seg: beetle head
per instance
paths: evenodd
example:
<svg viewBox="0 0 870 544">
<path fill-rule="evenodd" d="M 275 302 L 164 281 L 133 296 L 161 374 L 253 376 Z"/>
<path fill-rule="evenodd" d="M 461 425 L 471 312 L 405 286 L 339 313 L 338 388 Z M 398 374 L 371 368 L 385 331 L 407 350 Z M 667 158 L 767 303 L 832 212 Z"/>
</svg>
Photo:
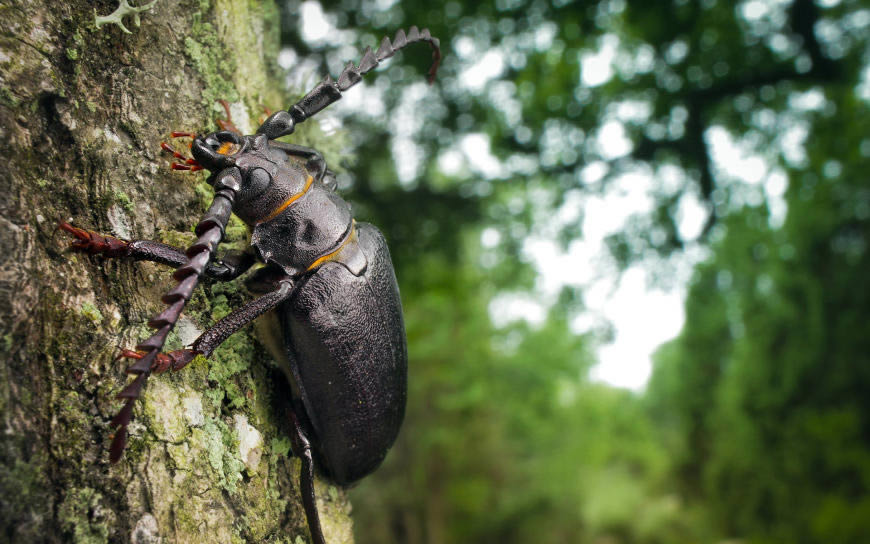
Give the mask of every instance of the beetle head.
<svg viewBox="0 0 870 544">
<path fill-rule="evenodd" d="M 284 153 L 277 153 L 269 144 L 269 138 L 263 134 L 248 135 L 244 136 L 228 131 L 221 131 L 196 137 L 192 145 L 192 152 L 195 160 L 213 173 L 207 180 L 218 190 L 224 188 L 225 180 L 234 186 L 230 187 L 236 195 L 233 211 L 247 223 L 252 224 L 262 219 L 263 212 L 272 210 L 299 188 L 292 181 L 296 177 L 289 177 L 285 174 L 287 157 Z"/>
<path fill-rule="evenodd" d="M 244 151 L 246 138 L 230 131 L 220 131 L 204 135 L 197 136 L 193 141 L 191 151 L 195 160 L 206 169 L 215 172 L 235 165 L 235 159 L 238 154 Z"/>
</svg>

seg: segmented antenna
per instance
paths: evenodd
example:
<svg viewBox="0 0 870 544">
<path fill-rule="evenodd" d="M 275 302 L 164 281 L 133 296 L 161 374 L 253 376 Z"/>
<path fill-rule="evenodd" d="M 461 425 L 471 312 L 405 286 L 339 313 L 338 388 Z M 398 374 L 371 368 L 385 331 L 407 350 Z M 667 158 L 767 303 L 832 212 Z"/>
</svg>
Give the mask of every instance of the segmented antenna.
<svg viewBox="0 0 870 544">
<path fill-rule="evenodd" d="M 362 76 L 378 66 L 379 62 L 391 57 L 398 51 L 410 44 L 420 41 L 428 42 L 431 46 L 433 51 L 433 62 L 428 73 L 428 82 L 433 83 L 441 58 L 440 41 L 432 37 L 428 29 L 418 30 L 417 26 L 412 26 L 407 34 L 400 28 L 391 43 L 388 37 L 384 37 L 376 53 L 368 46 L 364 52 L 358 66 L 354 66 L 353 62 L 349 62 L 336 81 L 329 76 L 291 108 L 289 112 L 297 124 L 312 116 L 327 106 L 341 98 L 341 92 L 345 91 L 360 81 Z"/>
<path fill-rule="evenodd" d="M 162 297 L 162 302 L 168 305 L 166 309 L 148 321 L 148 325 L 157 331 L 150 337 L 135 347 L 138 353 L 125 350 L 121 356 L 130 357 L 138 360 L 127 368 L 127 373 L 138 375 L 117 395 L 117 399 L 126 399 L 125 405 L 113 419 L 111 425 L 117 427 L 110 449 L 110 460 L 113 464 L 119 460 L 125 448 L 128 434 L 127 428 L 132 418 L 133 403 L 140 397 L 145 383 L 153 370 L 157 370 L 166 365 L 166 355 L 160 354 L 167 336 L 174 326 L 204 271 L 212 259 L 216 249 L 223 237 L 225 229 L 230 217 L 236 192 L 228 188 L 223 188 L 217 192 L 211 205 L 195 228 L 198 239 L 185 251 L 189 261 L 174 271 L 173 278 L 179 283 Z M 189 360 L 182 361 L 171 361 L 173 366 L 186 364 Z"/>
<path fill-rule="evenodd" d="M 280 111 L 273 114 L 261 125 L 257 132 L 265 134 L 272 139 L 292 133 L 295 125 L 304 121 L 341 98 L 342 93 L 360 81 L 362 76 L 378 66 L 380 62 L 391 57 L 398 51 L 410 44 L 423 41 L 429 43 L 432 49 L 432 64 L 428 72 L 428 80 L 430 85 L 434 80 L 441 59 L 440 42 L 438 38 L 431 36 L 429 29 L 418 30 L 417 26 L 411 26 L 407 34 L 403 30 L 399 29 L 391 43 L 388 37 L 383 38 L 376 52 L 367 46 L 358 65 L 349 62 L 335 82 L 328 74 L 326 78 L 287 111 Z"/>
</svg>

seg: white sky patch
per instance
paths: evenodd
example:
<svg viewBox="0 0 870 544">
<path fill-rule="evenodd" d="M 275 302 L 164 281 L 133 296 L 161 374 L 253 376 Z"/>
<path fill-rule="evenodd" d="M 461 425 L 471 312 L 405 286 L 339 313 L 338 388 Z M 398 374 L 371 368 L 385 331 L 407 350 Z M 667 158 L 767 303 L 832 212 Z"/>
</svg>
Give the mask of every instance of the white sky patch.
<svg viewBox="0 0 870 544">
<path fill-rule="evenodd" d="M 680 236 L 683 240 L 695 240 L 701 233 L 709 215 L 708 209 L 700 202 L 697 196 L 687 191 L 680 198 L 676 215 L 678 232 Z"/>
<path fill-rule="evenodd" d="M 582 54 L 580 59 L 581 65 L 581 82 L 584 86 L 591 87 L 595 87 L 603 84 L 610 80 L 614 74 L 613 64 L 616 54 L 619 41 L 615 35 L 611 34 L 605 34 L 601 38 L 597 51 Z"/>
<path fill-rule="evenodd" d="M 804 165 L 806 161 L 806 156 L 804 144 L 808 135 L 808 130 L 806 122 L 797 122 L 783 133 L 779 139 L 782 155 L 793 167 L 800 167 Z"/>
<path fill-rule="evenodd" d="M 590 243 L 603 245 L 605 237 L 622 229 L 627 219 L 634 214 L 649 214 L 656 203 L 651 193 L 653 181 L 650 176 L 637 173 L 627 173 L 612 181 L 612 188 L 603 195 L 595 195 L 587 197 L 584 203 L 583 239 Z"/>
<path fill-rule="evenodd" d="M 331 109 L 337 113 L 344 114 L 362 115 L 372 118 L 383 117 L 386 113 L 386 108 L 383 98 L 384 95 L 383 90 L 363 80 L 355 85 L 352 92 L 343 93 L 341 98 Z"/>
<path fill-rule="evenodd" d="M 302 37 L 306 42 L 313 43 L 324 41 L 329 34 L 334 28 L 327 19 L 319 2 L 311 1 L 307 1 L 302 3 L 300 7 L 301 21 L 300 25 Z"/>
<path fill-rule="evenodd" d="M 613 104 L 613 109 L 615 117 L 619 120 L 625 122 L 632 122 L 639 123 L 646 122 L 649 118 L 652 112 L 652 104 L 646 101 L 636 100 L 626 100 Z"/>
<path fill-rule="evenodd" d="M 496 49 L 491 49 L 485 53 L 481 59 L 477 62 L 463 70 L 458 79 L 464 87 L 470 90 L 479 92 L 485 87 L 488 82 L 500 76 L 503 72 L 505 68 L 504 56 L 502 52 Z"/>
<path fill-rule="evenodd" d="M 292 49 L 288 48 L 283 48 L 279 53 L 277 60 L 279 65 L 284 69 L 287 70 L 291 69 L 298 60 L 298 56 L 296 52 Z"/>
<path fill-rule="evenodd" d="M 458 176 L 462 170 L 465 163 L 463 155 L 458 149 L 452 148 L 448 148 L 448 149 L 440 153 L 438 157 L 438 167 L 440 171 L 449 176 Z"/>
<path fill-rule="evenodd" d="M 860 83 L 856 87 L 856 92 L 858 97 L 866 102 L 870 102 L 870 65 L 867 65 L 862 72 L 861 79 Z"/>
<path fill-rule="evenodd" d="M 793 93 L 788 97 L 789 108 L 793 110 L 806 111 L 819 111 L 823 109 L 827 102 L 824 93 L 818 89 L 814 89 L 800 93 Z"/>
<path fill-rule="evenodd" d="M 615 291 L 608 296 L 603 294 L 603 289 L 592 290 L 590 294 L 602 293 L 587 299 L 587 304 L 599 310 L 605 317 L 616 325 L 614 342 L 600 347 L 598 351 L 599 363 L 591 370 L 590 377 L 620 387 L 639 390 L 646 385 L 652 370 L 651 355 L 662 343 L 676 336 L 680 331 L 684 322 L 684 293 L 675 291 L 667 292 L 648 288 L 646 273 L 638 266 L 633 266 L 623 274 Z"/>
<path fill-rule="evenodd" d="M 711 156 L 717 169 L 732 177 L 750 184 L 759 184 L 767 173 L 768 165 L 764 158 L 747 150 L 747 146 L 742 145 L 734 139 L 726 129 L 718 126 L 714 126 L 707 130 L 706 138 L 711 147 Z"/>
<path fill-rule="evenodd" d="M 591 378 L 616 386 L 638 390 L 644 387 L 651 373 L 653 352 L 664 342 L 677 335 L 683 324 L 684 286 L 669 292 L 647 287 L 648 277 L 640 265 L 632 267 L 620 278 L 616 273 L 604 241 L 607 236 L 624 228 L 627 219 L 635 213 L 648 214 L 654 205 L 653 191 L 657 183 L 650 175 L 638 172 L 623 175 L 613 180 L 610 190 L 602 195 L 592 195 L 579 191 L 569 193 L 563 206 L 550 215 L 551 222 L 541 226 L 538 233 L 525 240 L 522 253 L 537 267 L 538 276 L 535 295 L 508 294 L 497 297 L 490 306 L 490 315 L 496 325 L 501 326 L 515 319 L 525 319 L 534 325 L 546 318 L 546 309 L 564 285 L 581 287 L 586 310 L 574 320 L 571 327 L 579 333 L 593 330 L 610 321 L 615 329 L 615 341 L 599 346 L 597 353 L 599 362 L 591 371 Z M 680 228 L 687 232 L 698 231 L 706 216 L 706 209 L 694 198 L 686 201 Z M 564 252 L 554 240 L 553 233 L 583 213 L 583 238 L 574 240 Z M 485 229 L 481 239 L 486 247 L 493 247 L 501 239 L 496 229 Z M 679 274 L 687 278 L 697 258 L 687 257 Z M 686 285 L 685 278 L 675 283 L 681 286 Z"/>
<path fill-rule="evenodd" d="M 764 185 L 764 190 L 769 211 L 769 225 L 773 228 L 778 228 L 782 226 L 785 220 L 787 212 L 787 204 L 785 200 L 785 195 L 788 185 L 788 176 L 779 168 L 773 170 L 765 180 Z"/>
<path fill-rule="evenodd" d="M 626 155 L 632 150 L 633 146 L 631 140 L 627 137 L 624 125 L 618 121 L 611 120 L 604 123 L 596 135 L 597 145 L 598 150 L 601 156 L 606 159 L 615 159 Z"/>
<path fill-rule="evenodd" d="M 519 318 L 524 319 L 533 325 L 540 325 L 544 320 L 546 316 L 546 307 L 539 301 L 534 299 L 533 296 L 527 294 L 505 293 L 497 296 L 490 302 L 489 309 L 490 318 L 497 327 L 502 327 Z"/>
<path fill-rule="evenodd" d="M 481 174 L 487 178 L 495 178 L 504 175 L 504 169 L 501 163 L 491 152 L 489 136 L 482 133 L 472 133 L 463 137 L 460 143 L 460 147 L 468 162 L 470 169 Z"/>
<path fill-rule="evenodd" d="M 743 3 L 740 7 L 739 10 L 743 18 L 750 21 L 760 19 L 769 13 L 769 8 L 767 4 L 760 0 L 752 0 Z"/>
<path fill-rule="evenodd" d="M 391 150 L 399 181 L 404 184 L 409 183 L 415 179 L 421 166 L 424 152 L 415 141 L 415 136 L 423 127 L 424 119 L 419 112 L 421 102 L 426 98 L 428 91 L 428 86 L 424 83 L 417 82 L 408 86 L 394 112 L 394 121 L 391 125 Z"/>
<path fill-rule="evenodd" d="M 602 180 L 607 173 L 609 169 L 607 165 L 604 161 L 595 161 L 587 164 L 581 171 L 581 179 L 584 184 L 595 184 Z"/>
</svg>

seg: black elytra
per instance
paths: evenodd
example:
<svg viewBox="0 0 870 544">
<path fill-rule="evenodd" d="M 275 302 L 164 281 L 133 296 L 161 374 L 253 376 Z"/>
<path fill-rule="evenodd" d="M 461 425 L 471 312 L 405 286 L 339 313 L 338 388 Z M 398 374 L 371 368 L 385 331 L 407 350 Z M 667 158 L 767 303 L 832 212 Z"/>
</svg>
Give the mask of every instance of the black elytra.
<svg viewBox="0 0 870 544">
<path fill-rule="evenodd" d="M 225 130 L 195 137 L 191 147 L 192 157 L 175 169 L 208 169 L 208 181 L 215 189 L 214 201 L 194 230 L 198 238 L 186 251 L 148 240 L 124 241 L 63 224 L 59 226 L 76 237 L 73 248 L 107 256 L 159 262 L 176 268 L 173 278 L 178 282 L 162 299 L 168 307 L 148 322 L 156 332 L 132 350 L 123 350 L 122 356 L 137 360 L 126 371 L 137 376 L 118 396 L 128 401 L 111 423 L 117 427 L 109 457 L 114 463 L 123 455 L 133 406 L 151 373 L 181 369 L 198 354 L 209 356 L 227 337 L 266 313 L 275 320 L 272 327 L 281 336 L 271 350 L 294 387 L 289 415 L 293 450 L 302 460 L 301 485 L 303 504 L 314 543 L 325 544 L 315 500 L 313 482 L 314 462 L 340 486 L 355 482 L 378 468 L 396 438 L 404 416 L 407 386 L 407 348 L 398 285 L 384 236 L 372 225 L 354 221 L 349 205 L 335 192 L 336 182 L 319 151 L 275 140 L 338 99 L 367 72 L 408 44 L 423 41 L 431 45 L 433 61 L 429 73 L 430 83 L 441 59 L 439 40 L 413 26 L 407 34 L 400 30 L 392 42 L 384 37 L 376 53 L 367 48 L 358 66 L 349 63 L 336 82 L 328 77 L 288 110 L 278 111 L 265 120 L 253 136 Z M 262 296 L 237 309 L 202 334 L 190 348 L 161 354 L 165 340 L 202 275 L 220 282 L 240 276 L 258 261 L 265 264 L 246 280 L 249 290 Z M 213 260 L 232 211 L 252 228 L 251 249 Z"/>
</svg>

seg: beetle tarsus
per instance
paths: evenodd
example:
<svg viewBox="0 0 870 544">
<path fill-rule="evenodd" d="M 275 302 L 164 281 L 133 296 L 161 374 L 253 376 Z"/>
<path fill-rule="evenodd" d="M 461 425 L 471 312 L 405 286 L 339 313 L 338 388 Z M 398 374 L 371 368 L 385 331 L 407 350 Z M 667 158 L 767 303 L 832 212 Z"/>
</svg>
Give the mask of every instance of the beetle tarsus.
<svg viewBox="0 0 870 544">
<path fill-rule="evenodd" d="M 70 244 L 70 248 L 76 250 L 85 252 L 92 255 L 101 254 L 110 257 L 124 257 L 129 255 L 129 242 L 110 236 L 105 236 L 92 231 L 81 229 L 73 226 L 65 222 L 58 222 L 58 228 L 73 235 L 76 238 Z"/>
<path fill-rule="evenodd" d="M 174 371 L 180 370 L 189 364 L 201 352 L 191 349 L 180 349 L 165 353 L 157 353 L 153 360 L 148 368 L 137 367 L 138 363 L 131 365 L 127 370 L 128 373 L 139 374 L 145 372 L 152 372 L 156 374 L 160 374 L 170 369 Z M 116 361 L 122 358 L 129 358 L 140 361 L 150 352 L 146 351 L 135 351 L 127 349 L 123 349 L 115 359 Z"/>
</svg>

